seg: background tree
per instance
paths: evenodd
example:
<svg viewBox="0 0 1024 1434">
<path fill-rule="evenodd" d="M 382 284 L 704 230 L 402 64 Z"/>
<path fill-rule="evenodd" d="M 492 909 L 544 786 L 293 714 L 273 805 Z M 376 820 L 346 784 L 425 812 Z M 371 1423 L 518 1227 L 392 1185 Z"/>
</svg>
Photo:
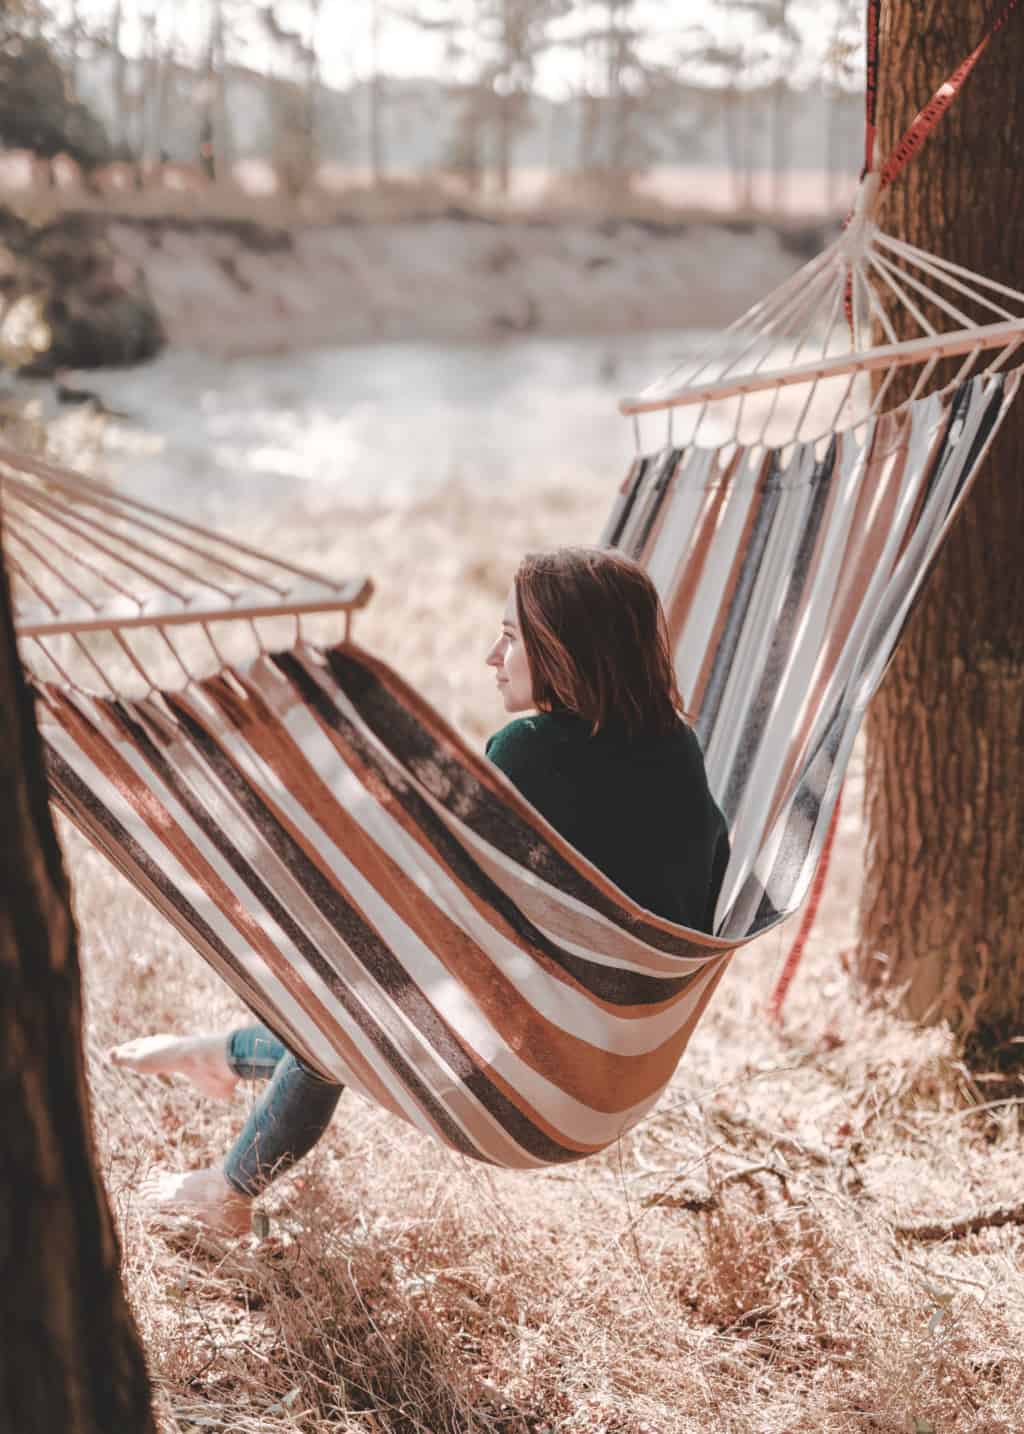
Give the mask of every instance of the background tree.
<svg viewBox="0 0 1024 1434">
<path fill-rule="evenodd" d="M 382 9 L 380 0 L 370 0 L 369 25 L 370 55 L 370 68 L 367 83 L 367 124 L 369 171 L 371 183 L 375 186 L 382 181 L 385 171 L 385 158 L 383 144 L 382 117 L 384 98 L 384 85 L 380 64 Z"/>
<path fill-rule="evenodd" d="M 84 34 L 80 13 L 78 0 L 69 0 L 67 12 L 67 22 L 64 28 L 63 42 L 67 57 L 66 61 L 68 78 L 73 92 L 77 92 L 78 72 L 81 42 Z"/>
<path fill-rule="evenodd" d="M 281 23 L 273 3 L 262 8 L 261 16 L 266 38 L 271 41 L 279 61 L 277 77 L 269 89 L 272 114 L 272 145 L 274 166 L 284 189 L 293 197 L 305 192 L 320 165 L 317 126 L 319 75 L 318 30 L 320 16 L 320 0 L 307 0 L 305 30 L 285 28 Z"/>
<path fill-rule="evenodd" d="M 742 212 L 749 211 L 754 205 L 752 112 L 748 87 L 749 68 L 746 47 L 742 44 L 724 39 L 707 24 L 690 27 L 697 61 L 704 73 L 709 94 L 716 95 L 724 147 L 732 183 L 734 207 Z"/>
<path fill-rule="evenodd" d="M 825 211 L 833 214 L 839 206 L 839 183 L 843 173 L 840 161 L 843 105 L 854 87 L 864 43 L 864 8 L 862 0 L 836 0 L 834 7 L 834 20 L 825 59 L 825 81 L 828 98 L 825 141 Z"/>
<path fill-rule="evenodd" d="M 947 1017 L 964 1032 L 1019 1027 L 1024 993 L 1024 623 L 1024 568 L 1019 551 L 1024 525 L 1024 411 L 1019 403 L 1005 424 L 868 717 L 866 795 L 869 842 L 856 965 L 864 979 L 906 986 L 906 1008 L 914 1017 Z M 998 280 L 1021 287 L 1020 235 L 1024 230 L 1024 111 L 1016 101 L 1024 59 L 1024 13 L 1016 13 L 992 42 L 949 114 L 889 191 L 881 217 L 889 231 Z M 889 0 L 882 10 L 879 109 L 881 155 L 888 151 L 917 109 L 976 44 L 1000 7 L 994 0 Z"/>
<path fill-rule="evenodd" d="M 126 145 L 128 137 L 126 67 L 123 45 L 123 7 L 122 0 L 116 0 L 111 13 L 109 39 L 113 65 L 114 122 L 112 130 L 114 143 L 120 150 Z"/>
<path fill-rule="evenodd" d="M 489 153 L 497 188 L 503 196 L 509 192 L 515 138 L 530 122 L 530 103 L 538 59 L 553 43 L 550 27 L 569 10 L 570 0 L 473 0 L 469 8 L 446 0 L 437 9 L 408 11 L 404 16 L 430 32 L 444 36 L 446 68 L 453 77 L 447 91 L 456 104 L 448 168 L 462 175 L 472 187 L 480 186 Z"/>
<path fill-rule="evenodd" d="M 48 806 L 40 745 L 14 642 L 8 585 L 0 562 L 0 796 L 5 814 L 0 868 L 0 1168 L 0 1429 L 16 1434 L 154 1434 L 144 1358 L 120 1282 L 120 1253 L 107 1200 L 96 1167 L 82 1049 L 80 973 L 66 877 Z"/>
<path fill-rule="evenodd" d="M 771 206 L 778 213 L 785 207 L 787 174 L 790 169 L 788 107 L 792 92 L 790 80 L 800 52 L 800 33 L 792 18 L 790 0 L 718 0 L 718 8 L 724 14 L 739 17 L 747 33 L 743 44 L 720 46 L 719 63 L 732 73 L 728 89 L 733 96 L 734 123 L 741 82 L 749 99 L 751 90 L 767 91 L 771 116 L 769 160 L 772 182 Z M 747 138 L 747 173 L 750 173 L 749 128 Z M 746 199 L 751 203 L 754 197 L 748 180 Z M 733 139 L 733 149 L 738 152 L 740 145 Z"/>
<path fill-rule="evenodd" d="M 226 30 L 223 0 L 209 0 L 209 18 L 205 48 L 204 76 L 198 87 L 197 98 L 200 106 L 199 161 L 204 172 L 213 180 L 222 180 L 227 177 L 232 157 L 228 129 L 228 111 L 226 91 Z"/>
<path fill-rule="evenodd" d="M 582 178 L 598 183 L 609 193 L 625 191 L 658 159 L 691 160 L 705 107 L 697 102 L 698 91 L 687 87 L 688 64 L 703 63 L 704 32 L 695 26 L 681 26 L 673 38 L 661 37 L 654 46 L 634 0 L 606 0 L 592 22 L 574 32 L 571 42 L 579 52 L 583 77 L 579 87 L 579 167 Z"/>
<path fill-rule="evenodd" d="M 46 157 L 65 152 L 86 168 L 108 161 L 111 147 L 102 124 L 71 92 L 65 72 L 44 40 L 9 31 L 3 33 L 0 19 L 0 146 L 29 149 Z"/>
</svg>

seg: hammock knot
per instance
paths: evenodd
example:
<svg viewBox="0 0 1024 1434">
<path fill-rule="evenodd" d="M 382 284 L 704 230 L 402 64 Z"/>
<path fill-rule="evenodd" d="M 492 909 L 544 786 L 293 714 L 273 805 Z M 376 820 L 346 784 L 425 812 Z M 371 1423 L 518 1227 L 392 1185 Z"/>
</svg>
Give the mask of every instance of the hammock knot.
<svg viewBox="0 0 1024 1434">
<path fill-rule="evenodd" d="M 874 219 L 880 195 L 880 175 L 875 169 L 864 176 L 858 187 L 853 207 L 841 239 L 841 254 L 850 266 L 858 266 L 866 259 L 876 230 Z"/>
</svg>

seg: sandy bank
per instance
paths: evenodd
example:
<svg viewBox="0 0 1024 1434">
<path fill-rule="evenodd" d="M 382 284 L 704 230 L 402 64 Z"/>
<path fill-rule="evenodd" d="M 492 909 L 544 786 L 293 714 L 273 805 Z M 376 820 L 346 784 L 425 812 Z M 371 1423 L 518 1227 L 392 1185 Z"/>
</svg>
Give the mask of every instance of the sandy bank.
<svg viewBox="0 0 1024 1434">
<path fill-rule="evenodd" d="M 406 339 L 480 340 L 506 333 L 609 333 L 671 327 L 718 326 L 783 278 L 817 247 L 817 233 L 781 234 L 766 226 L 652 226 L 626 221 L 545 223 L 434 217 L 411 221 L 334 224 L 285 230 L 237 222 L 110 219 L 106 237 L 125 264 L 142 273 L 170 343 L 221 355 L 265 353 L 312 345 Z"/>
</svg>

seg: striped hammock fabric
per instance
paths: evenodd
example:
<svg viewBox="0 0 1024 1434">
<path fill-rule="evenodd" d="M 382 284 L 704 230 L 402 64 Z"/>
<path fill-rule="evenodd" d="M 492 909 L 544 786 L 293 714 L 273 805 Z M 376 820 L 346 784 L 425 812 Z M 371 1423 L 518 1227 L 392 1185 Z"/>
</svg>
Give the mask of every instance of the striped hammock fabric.
<svg viewBox="0 0 1024 1434">
<path fill-rule="evenodd" d="M 507 1167 L 567 1162 L 610 1145 L 653 1107 L 733 951 L 799 906 L 820 852 L 854 736 L 922 582 L 1016 388 L 1016 376 L 982 377 L 879 418 L 866 432 L 834 437 L 826 452 L 754 449 L 663 451 L 633 465 L 603 537 L 641 559 L 659 587 L 668 614 L 681 690 L 697 720 L 711 782 L 730 823 L 733 851 L 713 936 L 685 930 L 641 910 L 568 846 L 495 770 L 389 668 L 350 645 L 324 651 L 303 645 L 170 693 L 128 702 L 42 685 L 38 705 L 54 799 L 296 1053 L 323 1076 L 347 1084 L 461 1152 Z"/>
</svg>

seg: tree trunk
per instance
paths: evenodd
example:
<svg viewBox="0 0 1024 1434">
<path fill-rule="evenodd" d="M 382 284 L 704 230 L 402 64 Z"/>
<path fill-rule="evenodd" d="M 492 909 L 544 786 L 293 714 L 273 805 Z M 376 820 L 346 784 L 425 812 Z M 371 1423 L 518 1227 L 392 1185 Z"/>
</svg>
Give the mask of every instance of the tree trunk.
<svg viewBox="0 0 1024 1434">
<path fill-rule="evenodd" d="M 119 147 L 124 145 L 127 139 L 126 102 L 126 68 L 122 45 L 122 0 L 115 0 L 111 23 L 111 37 L 113 64 L 114 122 L 112 127 L 114 144 Z"/>
<path fill-rule="evenodd" d="M 78 0 L 71 0 L 68 9 L 68 22 L 66 32 L 68 50 L 67 71 L 72 95 L 77 99 L 78 95 L 79 67 L 79 57 L 81 26 L 79 11 Z"/>
<path fill-rule="evenodd" d="M 782 218 L 786 206 L 788 193 L 789 143 L 787 105 L 791 103 L 790 95 L 785 78 L 779 78 L 773 86 L 771 99 L 772 115 L 772 208 L 776 218 Z"/>
<path fill-rule="evenodd" d="M 905 1010 L 916 1019 L 949 1019 L 962 1033 L 988 1035 L 1019 1023 L 1024 991 L 1024 740 L 1024 571 L 1019 552 L 1024 523 L 1024 410 L 1019 404 L 1006 423 L 927 588 L 868 718 L 865 802 L 869 844 L 855 965 L 865 981 L 906 988 Z M 1024 14 L 1016 14 L 992 42 L 948 116 L 890 189 L 880 219 L 887 231 L 1010 285 L 1020 285 L 1020 236 L 1024 222 L 1024 112 L 1015 100 L 1024 57 Z M 980 39 L 998 8 L 994 0 L 892 0 L 882 8 L 879 153 L 884 156 L 920 106 Z"/>
<path fill-rule="evenodd" d="M 310 32 L 306 72 L 308 151 L 308 183 L 315 184 L 320 168 L 321 153 L 321 139 L 319 121 L 320 61 L 319 43 L 320 11 L 320 0 L 309 0 Z"/>
<path fill-rule="evenodd" d="M 838 162 L 838 120 L 839 108 L 842 101 L 842 91 L 834 81 L 826 90 L 825 143 L 825 213 L 831 217 L 838 208 L 837 194 Z"/>
<path fill-rule="evenodd" d="M 222 0 L 213 0 L 213 16 L 216 56 L 211 77 L 213 90 L 212 135 L 214 177 L 220 183 L 228 179 L 233 157 L 229 129 L 227 99 L 227 70 L 224 17 Z"/>
<path fill-rule="evenodd" d="M 625 118 L 622 95 L 624 43 L 619 24 L 622 0 L 608 0 L 606 68 L 606 131 L 605 160 L 606 182 L 612 191 L 619 188 L 625 163 Z"/>
<path fill-rule="evenodd" d="M 176 79 L 174 56 L 175 51 L 174 16 L 172 12 L 168 22 L 171 27 L 157 61 L 157 92 L 154 104 L 153 158 L 158 165 L 170 158 L 166 141 L 169 133 L 171 104 Z"/>
<path fill-rule="evenodd" d="M 3 804 L 0 916 L 0 1326 L 0 1429 L 16 1434 L 150 1434 L 154 1430 L 144 1358 L 120 1282 L 120 1254 L 106 1197 L 96 1167 L 82 1052 L 80 978 L 67 883 L 48 807 L 39 739 L 15 648 L 6 580 L 0 564 L 0 800 Z"/>
<path fill-rule="evenodd" d="M 740 100 L 737 89 L 731 83 L 721 90 L 721 111 L 724 141 L 733 189 L 733 207 L 738 211 L 743 207 L 744 191 L 742 174 L 743 170 L 739 135 L 738 112 Z"/>
<path fill-rule="evenodd" d="M 508 91 L 497 96 L 497 137 L 495 166 L 497 191 L 503 199 L 507 199 L 510 191 L 510 174 L 513 95 Z"/>
<path fill-rule="evenodd" d="M 371 0 L 370 18 L 371 22 L 371 70 L 367 93 L 368 109 L 369 165 L 371 182 L 375 187 L 382 181 L 384 166 L 381 121 L 381 80 L 379 63 L 380 11 L 379 0 Z"/>
</svg>

